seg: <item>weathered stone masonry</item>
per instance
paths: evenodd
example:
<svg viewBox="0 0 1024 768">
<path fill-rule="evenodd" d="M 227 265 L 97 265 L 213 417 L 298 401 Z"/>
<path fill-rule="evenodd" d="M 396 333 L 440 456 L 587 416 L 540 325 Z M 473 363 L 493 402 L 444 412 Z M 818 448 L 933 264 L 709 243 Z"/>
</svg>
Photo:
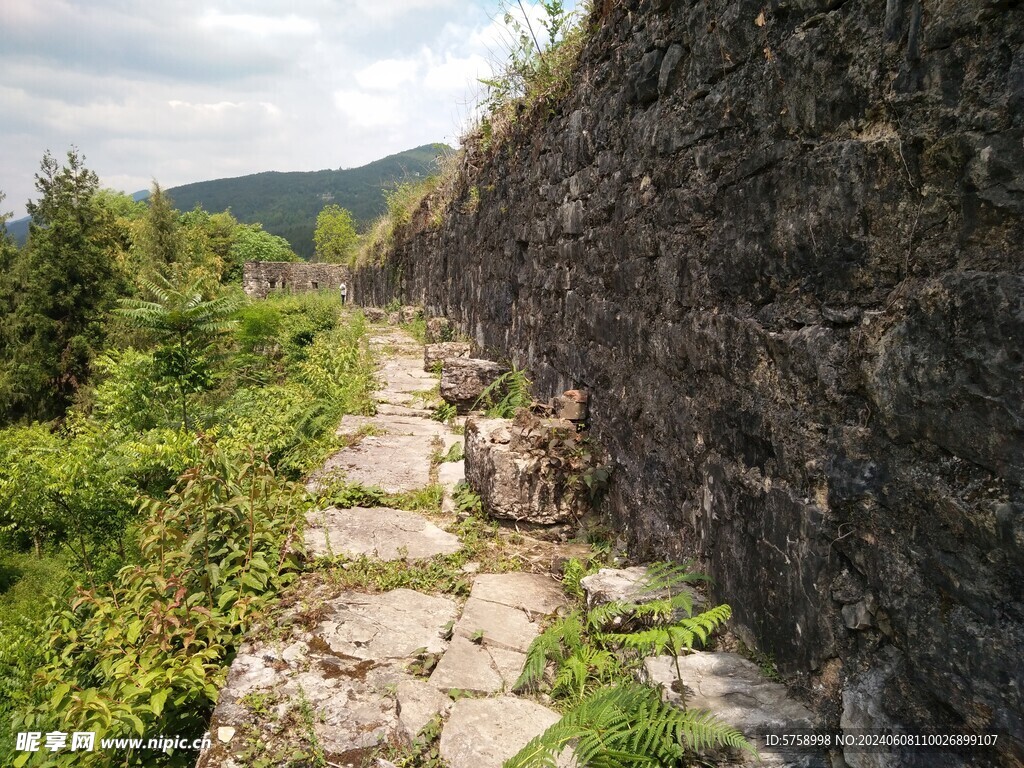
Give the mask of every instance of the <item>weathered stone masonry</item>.
<svg viewBox="0 0 1024 768">
<path fill-rule="evenodd" d="M 565 102 L 514 125 L 512 136 L 472 162 L 459 199 L 436 229 L 424 210 L 383 267 L 363 270 L 352 279 L 364 303 L 417 302 L 452 319 L 480 345 L 531 370 L 542 398 L 574 386 L 590 390 L 592 430 L 618 464 L 608 508 L 639 554 L 697 555 L 715 578 L 715 598 L 730 602 L 741 637 L 802 677 L 817 706 L 852 728 L 898 723 L 1004 733 L 999 752 L 966 754 L 963 765 L 1019 765 L 1024 759 L 1024 187 L 1024 15 L 1020 2 L 831 1 L 626 2 L 607 5 Z M 891 764 L 937 765 L 933 754 L 913 751 Z"/>
<path fill-rule="evenodd" d="M 264 298 L 272 291 L 295 292 L 304 292 L 333 289 L 338 290 L 342 282 L 351 282 L 348 266 L 336 264 L 295 262 L 246 262 L 244 266 L 243 279 L 243 286 L 247 295 L 258 298 Z M 349 284 L 349 297 L 353 294 Z"/>
</svg>

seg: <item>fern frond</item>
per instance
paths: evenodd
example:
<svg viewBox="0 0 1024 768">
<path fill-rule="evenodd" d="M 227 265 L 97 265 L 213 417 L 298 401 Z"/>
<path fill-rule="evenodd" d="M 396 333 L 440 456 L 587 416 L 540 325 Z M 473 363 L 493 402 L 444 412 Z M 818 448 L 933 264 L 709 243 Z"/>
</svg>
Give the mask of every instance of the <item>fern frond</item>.
<svg viewBox="0 0 1024 768">
<path fill-rule="evenodd" d="M 587 613 L 587 626 L 593 630 L 600 630 L 607 626 L 620 617 L 633 615 L 638 607 L 637 603 L 616 601 L 597 605 Z"/>
<path fill-rule="evenodd" d="M 657 562 L 648 566 L 643 588 L 644 592 L 657 592 L 663 590 L 675 591 L 676 587 L 683 584 L 691 584 L 697 582 L 710 582 L 711 578 L 707 575 L 691 571 L 692 561 L 687 561 L 683 563 Z"/>
<path fill-rule="evenodd" d="M 581 634 L 582 630 L 579 613 L 575 611 L 555 621 L 538 636 L 534 640 L 528 648 L 523 670 L 513 687 L 514 692 L 535 688 L 542 678 L 548 662 L 565 658 L 566 652 L 571 653 L 582 646 Z"/>
<path fill-rule="evenodd" d="M 529 768 L 533 766 L 553 766 L 564 748 L 572 743 L 576 763 L 583 766 L 676 766 L 688 751 L 701 752 L 713 747 L 730 747 L 757 754 L 740 732 L 716 719 L 711 713 L 699 710 L 683 710 L 663 701 L 657 690 L 634 682 L 599 689 L 567 712 L 561 720 L 530 742 L 516 755 L 505 763 L 505 768 Z"/>
<path fill-rule="evenodd" d="M 731 607 L 725 603 L 709 609 L 695 616 L 682 619 L 678 622 L 679 625 L 685 627 L 700 637 L 702 643 L 706 642 L 709 635 L 725 623 L 731 616 Z"/>
</svg>

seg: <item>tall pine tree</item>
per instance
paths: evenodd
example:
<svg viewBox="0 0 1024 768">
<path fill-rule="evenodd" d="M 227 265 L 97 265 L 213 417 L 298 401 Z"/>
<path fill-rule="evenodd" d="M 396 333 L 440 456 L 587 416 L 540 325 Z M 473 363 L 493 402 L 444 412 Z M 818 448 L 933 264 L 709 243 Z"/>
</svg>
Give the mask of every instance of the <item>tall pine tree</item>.
<svg viewBox="0 0 1024 768">
<path fill-rule="evenodd" d="M 67 163 L 63 166 L 47 151 L 35 180 L 40 197 L 26 206 L 32 218 L 27 245 L 13 261 L 10 277 L 11 304 L 4 341 L 3 362 L 4 401 L 0 403 L 5 419 L 46 420 L 61 416 L 87 378 L 93 353 L 102 347 L 104 334 L 103 319 L 115 302 L 122 280 L 110 251 L 109 212 L 94 201 L 98 188 L 98 175 L 84 167 L 84 160 L 74 148 L 67 153 Z"/>
</svg>

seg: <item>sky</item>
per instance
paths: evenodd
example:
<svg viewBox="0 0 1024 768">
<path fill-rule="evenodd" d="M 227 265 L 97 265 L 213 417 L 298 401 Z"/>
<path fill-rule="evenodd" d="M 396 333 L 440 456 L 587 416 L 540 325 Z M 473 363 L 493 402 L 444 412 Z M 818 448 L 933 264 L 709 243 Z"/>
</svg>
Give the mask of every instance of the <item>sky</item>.
<svg viewBox="0 0 1024 768">
<path fill-rule="evenodd" d="M 46 149 L 60 159 L 75 145 L 104 186 L 130 193 L 149 188 L 154 180 L 166 188 L 186 183 L 271 170 L 298 171 L 356 167 L 392 153 L 437 141 L 454 145 L 474 114 L 484 79 L 506 58 L 510 37 L 499 0 L 81 0 L 0 0 L 0 192 L 7 194 L 0 211 L 24 217 L 26 200 L 38 198 L 33 181 Z M 532 17 L 540 3 L 523 2 Z"/>
</svg>

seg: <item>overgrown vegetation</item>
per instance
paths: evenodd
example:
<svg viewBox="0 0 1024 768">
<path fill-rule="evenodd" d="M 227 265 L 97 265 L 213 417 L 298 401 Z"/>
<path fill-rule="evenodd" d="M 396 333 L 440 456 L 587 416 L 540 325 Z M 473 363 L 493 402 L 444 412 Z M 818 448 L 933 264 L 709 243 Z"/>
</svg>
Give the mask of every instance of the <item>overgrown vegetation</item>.
<svg viewBox="0 0 1024 768">
<path fill-rule="evenodd" d="M 199 443 L 200 463 L 184 472 L 167 499 L 146 499 L 140 507 L 145 519 L 139 529 L 138 563 L 123 567 L 110 584 L 78 589 L 74 602 L 45 621 L 45 635 L 49 647 L 36 681 L 48 694 L 45 703 L 13 714 L 14 731 L 92 731 L 98 737 L 153 733 L 201 734 L 224 677 L 235 640 L 296 571 L 299 527 L 310 501 L 303 487 L 280 479 L 265 460 L 254 455 L 241 463 L 208 440 Z M 111 756 L 100 753 L 44 755 L 48 765 L 107 765 Z M 125 765 L 152 765 L 151 755 L 127 756 Z M 12 762 L 17 768 L 40 756 L 26 751 Z M 184 764 L 195 755 L 172 756 L 168 764 Z"/>
<path fill-rule="evenodd" d="M 24 251 L 0 236 L 0 254 L 12 269 L 0 275 L 0 305 L 18 319 L 16 334 L 6 322 L 0 329 L 0 391 L 19 395 L 3 400 L 6 428 L 0 428 L 0 765 L 190 765 L 196 754 L 16 751 L 14 732 L 91 731 L 99 738 L 162 734 L 200 737 L 239 636 L 291 578 L 301 538 L 298 533 L 311 499 L 296 483 L 339 444 L 333 432 L 343 413 L 372 412 L 373 367 L 360 314 L 343 314 L 334 294 L 282 296 L 250 302 L 230 283 L 245 239 L 229 214 L 176 213 L 157 187 L 150 206 L 99 191 L 77 154 L 71 152 L 66 168 L 44 159 L 39 216 Z M 36 334 L 51 334 L 43 293 L 74 318 L 49 348 L 59 367 L 26 353 Z M 103 267 L 81 274 L 90 258 Z"/>
<path fill-rule="evenodd" d="M 553 622 L 530 646 L 524 668 L 515 686 L 518 691 L 544 689 L 565 709 L 561 720 L 529 743 L 505 765 L 509 768 L 555 766 L 559 755 L 570 745 L 580 765 L 614 765 L 685 766 L 708 748 L 729 747 L 753 751 L 742 735 L 704 711 L 687 709 L 677 657 L 708 641 L 712 633 L 728 619 L 732 611 L 724 604 L 694 614 L 694 599 L 687 585 L 707 579 L 684 566 L 659 563 L 649 569 L 642 600 L 605 603 L 585 611 L 579 582 L 588 568 L 573 559 L 565 567 L 564 587 L 578 607 Z M 639 681 L 643 657 L 667 653 L 676 658 L 677 678 L 672 688 L 682 696 L 679 706 L 662 700 L 661 690 Z"/>
<path fill-rule="evenodd" d="M 506 62 L 493 77 L 480 81 L 488 88 L 483 103 L 485 113 L 477 130 L 468 137 L 469 144 L 479 144 L 481 149 L 487 150 L 524 114 L 531 114 L 539 109 L 549 108 L 569 93 L 576 62 L 588 35 L 586 20 L 589 16 L 587 4 L 574 11 L 567 11 L 562 0 L 539 0 L 540 13 L 534 21 L 521 1 L 506 3 L 503 19 L 510 35 Z"/>
</svg>

